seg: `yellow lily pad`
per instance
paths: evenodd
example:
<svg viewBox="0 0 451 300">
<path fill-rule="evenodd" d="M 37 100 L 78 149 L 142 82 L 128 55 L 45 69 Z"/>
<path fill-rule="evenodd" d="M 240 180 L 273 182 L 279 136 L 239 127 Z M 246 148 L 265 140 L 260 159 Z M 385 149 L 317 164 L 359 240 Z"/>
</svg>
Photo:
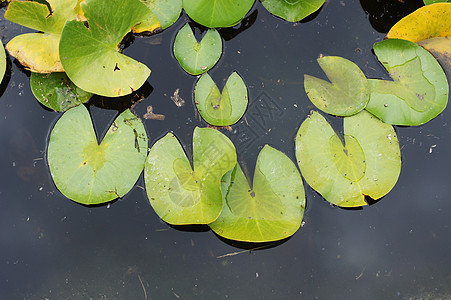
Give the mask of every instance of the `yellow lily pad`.
<svg viewBox="0 0 451 300">
<path fill-rule="evenodd" d="M 394 38 L 403 39 L 415 42 L 435 37 L 447 37 L 451 36 L 451 3 L 437 3 L 422 7 L 402 19 L 393 26 L 387 34 L 387 38 Z"/>
<path fill-rule="evenodd" d="M 4 17 L 11 21 L 38 31 L 43 33 L 28 33 L 14 37 L 6 46 L 11 56 L 15 57 L 21 64 L 33 72 L 40 73 L 63 72 L 64 70 L 59 57 L 59 44 L 61 33 L 66 21 L 77 18 L 77 10 L 78 0 L 48 0 L 51 10 L 45 4 L 29 1 L 12 1 L 9 5 Z"/>
</svg>

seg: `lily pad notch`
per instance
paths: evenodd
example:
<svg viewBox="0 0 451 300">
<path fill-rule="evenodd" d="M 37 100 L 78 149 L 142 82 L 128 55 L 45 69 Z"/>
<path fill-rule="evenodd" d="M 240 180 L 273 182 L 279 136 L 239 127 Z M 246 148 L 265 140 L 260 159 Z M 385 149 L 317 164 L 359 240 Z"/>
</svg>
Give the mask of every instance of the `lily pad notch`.
<svg viewBox="0 0 451 300">
<path fill-rule="evenodd" d="M 217 86 L 208 73 L 205 73 L 201 76 L 196 84 L 194 95 L 195 103 L 198 110 L 203 119 L 208 123 L 215 126 L 227 126 L 232 125 L 239 121 L 246 111 L 248 104 L 248 93 L 247 86 L 242 78 L 237 72 L 233 72 L 228 78 L 221 94 Z"/>
<path fill-rule="evenodd" d="M 247 180 L 239 164 L 222 178 L 223 210 L 219 218 L 208 226 L 217 234 L 228 239 L 249 242 L 266 242 L 284 239 L 294 234 L 300 228 L 305 208 L 305 194 L 301 176 L 294 163 L 283 153 L 265 144 L 259 155 L 256 164 L 252 188 L 250 188 Z"/>
<path fill-rule="evenodd" d="M 172 225 L 208 224 L 216 220 L 222 210 L 221 178 L 235 166 L 237 161 L 235 148 L 233 144 L 225 135 L 214 129 L 208 128 L 195 128 L 193 135 L 193 161 L 191 165 L 180 143 L 173 133 L 169 133 L 154 144 L 150 150 L 146 163 L 144 174 L 147 195 L 150 203 L 162 220 Z"/>
<path fill-rule="evenodd" d="M 208 29 L 200 42 L 197 41 L 189 24 L 187 23 L 179 30 L 176 36 L 173 49 L 175 57 L 185 71 L 192 75 L 199 75 L 208 71 L 218 62 L 222 54 L 222 50 L 223 46 L 221 37 L 216 29 Z"/>
</svg>

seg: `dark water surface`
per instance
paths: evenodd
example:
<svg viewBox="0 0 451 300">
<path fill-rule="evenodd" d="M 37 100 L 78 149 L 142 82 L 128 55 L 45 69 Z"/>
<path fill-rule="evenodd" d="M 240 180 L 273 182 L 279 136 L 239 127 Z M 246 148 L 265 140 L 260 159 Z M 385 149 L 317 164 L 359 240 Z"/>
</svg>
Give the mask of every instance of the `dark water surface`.
<svg viewBox="0 0 451 300">
<path fill-rule="evenodd" d="M 451 185 L 451 111 L 449 107 L 433 121 L 418 127 L 397 127 L 402 155 L 402 170 L 398 183 L 386 197 L 363 209 L 347 210 L 331 206 L 306 185 L 307 207 L 304 219 L 305 224 L 293 237 L 274 247 L 249 252 L 242 249 L 250 246 L 221 240 L 205 227 L 173 228 L 161 221 L 148 203 L 142 178 L 127 196 L 108 205 L 97 207 L 86 207 L 66 199 L 54 186 L 44 159 L 49 131 L 61 114 L 43 109 L 30 92 L 29 75 L 13 59 L 2 86 L 0 101 L 0 299 L 147 299 L 157 299 L 451 299 L 451 203 L 450 199 Z M 233 126 L 232 132 L 225 132 L 235 143 L 240 161 L 251 176 L 259 150 L 267 143 L 294 158 L 294 139 L 297 129 L 313 107 L 303 89 L 303 73 L 325 78 L 315 60 L 320 54 L 342 56 L 355 62 L 369 78 L 389 78 L 371 51 L 373 43 L 384 39 L 384 31 L 400 18 L 420 5 L 419 1 L 378 1 L 328 0 L 320 12 L 307 22 L 292 24 L 272 16 L 258 2 L 240 27 L 219 31 L 226 42 L 220 63 L 209 72 L 221 88 L 223 80 L 235 69 L 241 74 L 249 87 L 250 102 L 245 121 Z M 124 52 L 151 67 L 152 75 L 136 97 L 121 99 L 93 98 L 89 105 L 98 134 L 102 135 L 116 114 L 144 95 L 144 99 L 135 106 L 136 113 L 141 116 L 151 104 L 155 112 L 166 115 L 165 121 L 143 120 L 152 144 L 168 131 L 174 131 L 189 152 L 194 126 L 205 126 L 196 114 L 192 99 L 195 78 L 184 73 L 173 58 L 171 48 L 175 33 L 188 19 L 183 15 L 175 25 L 157 36 L 134 39 Z M 13 36 L 29 30 L 2 20 L 1 37 L 5 45 Z M 177 90 L 186 103 L 179 109 L 169 98 Z M 339 131 L 341 122 L 330 119 Z"/>
</svg>

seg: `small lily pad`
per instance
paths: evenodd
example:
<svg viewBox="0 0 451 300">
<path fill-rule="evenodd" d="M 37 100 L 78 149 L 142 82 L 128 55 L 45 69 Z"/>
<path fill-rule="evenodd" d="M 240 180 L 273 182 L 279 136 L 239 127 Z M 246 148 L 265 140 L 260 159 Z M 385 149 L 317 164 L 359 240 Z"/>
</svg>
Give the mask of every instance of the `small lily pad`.
<svg viewBox="0 0 451 300">
<path fill-rule="evenodd" d="M 3 79 L 6 71 L 7 62 L 6 59 L 6 55 L 5 50 L 3 45 L 4 44 L 0 42 L 0 83 Z"/>
<path fill-rule="evenodd" d="M 230 27 L 236 25 L 242 20 L 252 7 L 255 1 L 256 0 L 183 0 L 183 8 L 190 18 L 202 25 L 210 28 L 225 27 Z"/>
<path fill-rule="evenodd" d="M 78 2 L 77 0 L 47 0 L 51 10 L 51 14 L 46 4 L 40 3 L 33 1 L 12 1 L 9 5 L 4 17 L 11 21 L 19 24 L 42 32 L 43 33 L 28 33 L 16 36 L 7 44 L 6 48 L 12 56 L 16 58 L 22 65 L 34 72 L 42 73 L 63 72 L 64 70 L 59 57 L 59 45 L 61 33 L 66 21 L 75 19 L 77 15 L 76 7 Z"/>
<path fill-rule="evenodd" d="M 38 101 L 45 106 L 56 111 L 65 111 L 72 107 L 74 107 L 86 102 L 91 98 L 92 94 L 81 89 L 73 84 L 65 73 L 59 73 L 41 74 L 32 72 L 30 80 L 31 90 Z"/>
<path fill-rule="evenodd" d="M 400 174 L 401 164 L 400 150 L 396 133 L 391 125 L 384 123 L 364 110 L 355 115 L 344 118 L 344 144 L 324 118 L 318 112 L 313 112 L 301 125 L 296 137 L 296 155 L 301 173 L 308 184 L 328 201 L 333 204 L 343 207 L 355 207 L 367 205 L 364 199 L 366 195 L 376 200 L 387 194 L 395 185 Z"/>
<path fill-rule="evenodd" d="M 123 196 L 130 191 L 136 182 L 143 169 L 147 153 L 148 142 L 147 135 L 141 120 L 128 109 L 121 113 L 112 124 L 99 146 L 89 113 L 83 104 L 66 111 L 55 125 L 51 133 L 47 152 L 50 171 L 56 186 L 65 196 L 77 202 L 88 205 L 104 203 Z"/>
<path fill-rule="evenodd" d="M 140 0 L 90 0 L 80 4 L 88 21 L 89 29 L 82 22 L 72 21 L 67 22 L 61 35 L 60 48 L 60 55 L 65 71 L 72 82 L 84 90 L 92 93 L 110 97 L 115 97 L 129 94 L 138 89 L 142 86 L 150 74 L 150 70 L 144 65 L 120 53 L 118 46 L 126 34 L 130 32 L 131 28 L 146 18 L 148 9 Z"/>
<path fill-rule="evenodd" d="M 285 154 L 267 145 L 261 151 L 258 157 L 254 176 L 253 187 L 249 187 L 248 181 L 238 164 L 222 178 L 222 189 L 224 205 L 223 211 L 216 221 L 209 225 L 213 231 L 219 235 L 228 239 L 250 242 L 265 242 L 283 239 L 292 235 L 300 228 L 305 208 L 305 197 L 302 179 L 295 165 Z"/>
<path fill-rule="evenodd" d="M 326 81 L 309 75 L 304 75 L 304 88 L 309 98 L 316 107 L 327 113 L 340 116 L 349 116 L 357 113 L 365 108 L 369 100 L 369 88 L 367 79 L 359 67 L 349 60 L 336 56 L 319 57 L 317 61 L 332 83 Z"/>
<path fill-rule="evenodd" d="M 261 0 L 264 7 L 271 13 L 277 16 L 282 18 L 287 21 L 293 22 L 297 22 L 303 19 L 318 10 L 325 2 L 325 0 Z"/>
<path fill-rule="evenodd" d="M 200 43 L 196 39 L 192 30 L 189 24 L 185 24 L 177 33 L 174 43 L 174 56 L 186 72 L 192 75 L 198 75 L 206 72 L 212 68 L 218 61 L 222 53 L 222 40 L 217 30 L 212 28 L 208 30 Z"/>
<path fill-rule="evenodd" d="M 237 123 L 245 112 L 248 104 L 248 94 L 246 85 L 241 77 L 234 71 L 228 78 L 223 90 L 222 94 L 207 72 L 203 74 L 198 81 L 195 88 L 195 102 L 198 110 L 203 119 L 208 123 L 215 126 L 228 126 Z"/>
<path fill-rule="evenodd" d="M 193 169 L 182 147 L 174 134 L 169 133 L 154 144 L 149 153 L 145 168 L 145 178 L 146 190 L 150 203 L 158 215 L 167 223 L 176 225 L 199 224 L 207 224 L 213 222 L 219 215 L 222 209 L 221 177 L 236 165 L 236 153 L 232 142 L 224 135 L 216 130 L 208 128 L 195 128 L 193 136 Z"/>
<path fill-rule="evenodd" d="M 389 81 L 374 79 L 369 79 L 370 91 L 370 100 L 366 108 L 370 112 L 388 124 L 399 125 L 408 125 L 412 126 L 424 124 L 434 118 L 444 110 L 448 101 L 449 87 L 447 79 L 441 66 L 431 54 L 420 46 L 410 41 L 397 39 L 388 39 L 374 45 L 374 51 L 378 58 L 394 80 Z"/>
<path fill-rule="evenodd" d="M 151 9 L 156 16 L 160 23 L 163 30 L 169 27 L 174 23 L 175 23 L 180 16 L 182 9 L 182 0 L 141 0 L 147 7 Z"/>
</svg>

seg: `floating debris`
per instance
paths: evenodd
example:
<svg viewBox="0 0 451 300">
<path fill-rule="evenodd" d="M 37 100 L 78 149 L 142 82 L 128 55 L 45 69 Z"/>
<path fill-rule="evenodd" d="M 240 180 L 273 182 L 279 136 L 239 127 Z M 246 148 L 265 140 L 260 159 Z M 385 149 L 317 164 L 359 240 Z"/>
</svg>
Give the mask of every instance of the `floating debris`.
<svg viewBox="0 0 451 300">
<path fill-rule="evenodd" d="M 179 107 L 183 106 L 185 102 L 179 95 L 179 88 L 177 88 L 174 93 L 173 96 L 170 97 L 173 102 Z"/>
<path fill-rule="evenodd" d="M 153 113 L 153 107 L 151 106 L 147 106 L 147 113 L 142 116 L 146 119 L 163 120 L 165 119 L 165 115 L 161 114 L 157 114 Z"/>
</svg>

